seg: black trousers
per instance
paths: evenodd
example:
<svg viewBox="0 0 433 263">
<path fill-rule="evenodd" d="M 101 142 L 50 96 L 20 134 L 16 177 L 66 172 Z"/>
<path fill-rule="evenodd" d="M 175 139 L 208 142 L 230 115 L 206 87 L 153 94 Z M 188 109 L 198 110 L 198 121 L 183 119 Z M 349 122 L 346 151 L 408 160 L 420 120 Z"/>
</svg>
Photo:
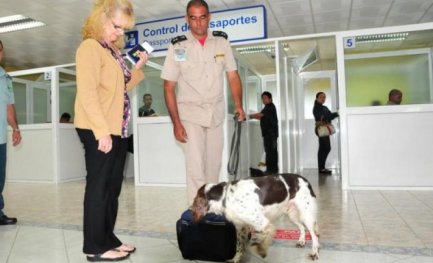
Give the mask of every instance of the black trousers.
<svg viewBox="0 0 433 263">
<path fill-rule="evenodd" d="M 266 156 L 266 172 L 269 173 L 277 173 L 279 169 L 278 168 L 278 152 L 277 137 L 267 135 L 263 137 L 265 154 Z"/>
<path fill-rule="evenodd" d="M 87 173 L 84 200 L 84 212 L 83 229 L 84 237 L 83 252 L 87 254 L 100 254 L 119 246 L 123 243 L 114 235 L 114 228 L 117 216 L 118 208 L 118 200 L 121 190 L 123 178 L 123 173 L 127 149 L 127 140 L 123 139 L 119 136 L 112 136 L 112 150 L 106 154 L 98 150 L 98 141 L 96 140 L 92 131 L 85 129 L 76 129 L 80 139 L 84 146 L 85 154 L 85 161 Z"/>
<path fill-rule="evenodd" d="M 328 136 L 324 137 L 319 137 L 319 141 L 318 158 L 318 165 L 319 171 L 325 169 L 326 160 L 328 155 L 331 150 L 330 137 Z"/>
</svg>

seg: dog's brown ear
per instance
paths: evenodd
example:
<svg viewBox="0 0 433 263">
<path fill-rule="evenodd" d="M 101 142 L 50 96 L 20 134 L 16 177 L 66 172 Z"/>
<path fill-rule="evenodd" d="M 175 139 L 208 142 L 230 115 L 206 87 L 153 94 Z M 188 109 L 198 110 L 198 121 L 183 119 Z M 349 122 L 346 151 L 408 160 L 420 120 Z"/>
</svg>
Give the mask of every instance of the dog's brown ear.
<svg viewBox="0 0 433 263">
<path fill-rule="evenodd" d="M 205 186 L 207 185 L 203 185 L 197 192 L 197 194 L 195 198 L 194 199 L 193 204 L 191 208 L 193 217 L 193 222 L 197 222 L 201 220 L 207 212 L 209 210 L 209 206 L 207 198 L 205 192 Z"/>
</svg>

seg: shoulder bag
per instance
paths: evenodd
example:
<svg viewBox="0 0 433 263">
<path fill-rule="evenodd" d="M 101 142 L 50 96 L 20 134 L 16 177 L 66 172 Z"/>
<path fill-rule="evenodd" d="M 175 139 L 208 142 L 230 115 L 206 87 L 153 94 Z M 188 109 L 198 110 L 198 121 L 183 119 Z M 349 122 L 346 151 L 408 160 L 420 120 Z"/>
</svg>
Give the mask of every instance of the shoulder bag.
<svg viewBox="0 0 433 263">
<path fill-rule="evenodd" d="M 322 116 L 322 120 L 316 122 L 316 128 L 315 126 L 316 135 L 319 137 L 324 137 L 329 136 L 335 133 L 335 127 L 330 123 L 326 121 L 323 121 L 323 117 Z"/>
</svg>

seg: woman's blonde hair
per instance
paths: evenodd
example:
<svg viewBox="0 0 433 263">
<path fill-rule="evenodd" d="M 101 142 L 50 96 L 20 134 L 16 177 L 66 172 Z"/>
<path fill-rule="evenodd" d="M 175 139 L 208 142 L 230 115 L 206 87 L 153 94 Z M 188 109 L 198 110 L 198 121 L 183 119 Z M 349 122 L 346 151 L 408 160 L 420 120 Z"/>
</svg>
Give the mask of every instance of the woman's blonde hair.
<svg viewBox="0 0 433 263">
<path fill-rule="evenodd" d="M 119 11 L 123 13 L 128 18 L 127 25 L 124 27 L 127 29 L 133 28 L 135 24 L 135 18 L 133 8 L 131 2 L 128 0 L 95 0 L 95 3 L 91 13 L 86 19 L 83 26 L 81 34 L 83 40 L 91 38 L 99 41 L 103 39 L 104 33 L 104 23 L 106 19 L 110 19 L 114 16 L 115 12 Z M 124 48 L 125 43 L 124 38 L 122 37 L 116 41 L 115 45 L 120 49 Z"/>
</svg>

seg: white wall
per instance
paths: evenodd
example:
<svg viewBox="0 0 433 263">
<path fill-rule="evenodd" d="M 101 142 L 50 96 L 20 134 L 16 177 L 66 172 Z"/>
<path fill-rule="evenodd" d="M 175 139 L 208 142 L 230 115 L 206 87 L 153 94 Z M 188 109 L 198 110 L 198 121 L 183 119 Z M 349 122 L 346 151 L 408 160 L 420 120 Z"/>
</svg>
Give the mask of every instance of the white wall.
<svg viewBox="0 0 433 263">
<path fill-rule="evenodd" d="M 59 124 L 59 134 L 58 132 L 59 140 L 58 139 L 59 147 L 59 156 L 58 160 L 59 164 L 59 170 L 58 181 L 61 182 L 83 179 L 86 175 L 86 172 L 84 156 L 84 149 L 82 144 L 79 139 L 78 135 L 73 125 L 74 124 Z"/>
<path fill-rule="evenodd" d="M 11 132 L 9 130 L 7 148 L 7 175 L 6 180 L 14 182 L 18 181 L 23 182 L 54 182 L 55 173 L 52 160 L 53 158 L 52 129 L 43 127 L 39 128 L 25 129 L 22 125 L 20 128 L 21 131 L 22 141 L 18 146 L 13 147 L 11 141 Z"/>
<path fill-rule="evenodd" d="M 373 187 L 388 188 L 433 187 L 433 157 L 432 152 L 433 138 L 432 134 L 433 128 L 433 110 L 432 106 L 428 111 L 421 111 L 411 106 L 390 106 L 386 109 L 381 109 L 371 112 L 362 111 L 352 112 L 347 115 L 348 158 L 349 162 L 349 169 L 348 188 L 369 188 Z M 400 111 L 394 113 L 391 108 Z M 403 109 L 395 109 L 399 107 L 403 107 Z"/>
<path fill-rule="evenodd" d="M 11 135 L 9 131 L 7 166 L 7 181 L 60 183 L 63 182 L 84 179 L 86 174 L 83 147 L 72 124 L 60 124 L 59 131 L 57 135 L 57 139 L 55 139 L 53 129 L 50 124 L 36 124 L 34 125 L 21 125 L 20 129 L 21 131 L 22 141 L 17 147 L 13 147 L 10 139 Z M 55 143 L 58 143 L 58 149 L 55 148 Z"/>
<path fill-rule="evenodd" d="M 137 132 L 134 136 L 134 154 L 138 164 L 138 170 L 135 182 L 139 185 L 185 185 L 186 180 L 184 155 L 180 144 L 176 142 L 173 132 L 172 124 L 169 117 L 155 117 L 151 118 L 141 118 L 137 124 Z"/>
</svg>

